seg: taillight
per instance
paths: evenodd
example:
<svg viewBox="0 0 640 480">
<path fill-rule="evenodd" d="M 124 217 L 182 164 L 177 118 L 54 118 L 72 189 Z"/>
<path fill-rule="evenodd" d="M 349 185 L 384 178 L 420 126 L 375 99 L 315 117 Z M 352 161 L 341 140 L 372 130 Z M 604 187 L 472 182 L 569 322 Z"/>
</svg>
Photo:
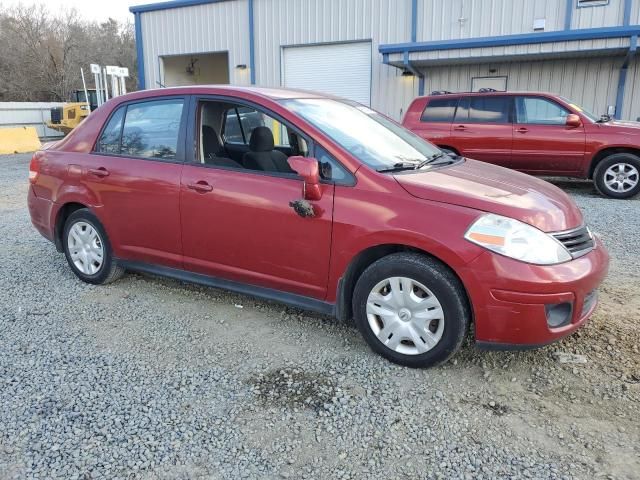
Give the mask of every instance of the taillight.
<svg viewBox="0 0 640 480">
<path fill-rule="evenodd" d="M 33 156 L 30 162 L 29 171 L 29 180 L 31 184 L 36 183 L 38 176 L 40 168 L 40 156 L 41 156 L 40 152 L 36 152 Z"/>
</svg>

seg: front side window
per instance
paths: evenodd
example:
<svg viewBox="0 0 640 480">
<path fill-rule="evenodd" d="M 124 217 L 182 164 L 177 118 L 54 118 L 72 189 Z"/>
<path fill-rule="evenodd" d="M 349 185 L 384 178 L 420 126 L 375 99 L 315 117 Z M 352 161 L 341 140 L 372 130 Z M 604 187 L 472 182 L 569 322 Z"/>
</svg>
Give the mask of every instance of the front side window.
<svg viewBox="0 0 640 480">
<path fill-rule="evenodd" d="M 314 151 L 314 155 L 319 163 L 319 167 L 321 178 L 325 180 L 343 184 L 353 182 L 353 178 L 351 174 L 331 155 L 322 147 L 316 144 Z"/>
<path fill-rule="evenodd" d="M 516 115 L 517 123 L 522 124 L 562 125 L 566 125 L 566 118 L 570 113 L 569 111 L 557 103 L 547 99 L 538 97 L 518 97 L 516 100 Z"/>
<path fill-rule="evenodd" d="M 510 98 L 497 96 L 477 96 L 467 97 L 460 100 L 456 113 L 455 119 L 456 123 L 487 123 L 504 124 L 509 123 Z"/>
<path fill-rule="evenodd" d="M 354 102 L 322 98 L 283 99 L 281 103 L 327 135 L 347 151 L 371 167 L 378 170 L 392 168 L 398 164 L 420 162 L 440 153 L 439 149 L 381 114 Z"/>
<path fill-rule="evenodd" d="M 421 116 L 421 122 L 442 122 L 451 123 L 453 120 L 455 112 L 458 102 L 458 98 L 449 98 L 445 99 L 431 99 Z"/>
<path fill-rule="evenodd" d="M 128 105 L 122 133 L 121 154 L 126 156 L 172 160 L 176 159 L 181 121 L 184 103 L 183 99 L 172 99 L 145 102 Z"/>
<path fill-rule="evenodd" d="M 96 147 L 96 152 L 111 154 L 120 154 L 120 144 L 122 128 L 122 124 L 126 110 L 126 106 L 118 108 L 113 114 L 99 137 Z"/>
</svg>

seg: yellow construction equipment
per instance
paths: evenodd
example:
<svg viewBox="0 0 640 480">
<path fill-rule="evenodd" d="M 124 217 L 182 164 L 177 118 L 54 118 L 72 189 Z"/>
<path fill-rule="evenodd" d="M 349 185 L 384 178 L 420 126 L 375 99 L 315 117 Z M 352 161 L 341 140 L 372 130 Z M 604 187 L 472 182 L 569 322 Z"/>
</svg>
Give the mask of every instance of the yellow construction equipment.
<svg viewBox="0 0 640 480">
<path fill-rule="evenodd" d="M 31 152 L 40 149 L 41 144 L 35 127 L 18 127 L 14 128 L 0 128 L 0 154 L 10 154 Z"/>
<path fill-rule="evenodd" d="M 89 98 L 89 102 L 85 101 L 85 90 L 78 90 L 74 92 L 72 102 L 66 103 L 61 107 L 55 107 L 51 109 L 51 121 L 47 123 L 47 127 L 61 132 L 66 135 L 81 123 L 97 106 L 97 96 L 95 88 L 87 91 Z"/>
</svg>

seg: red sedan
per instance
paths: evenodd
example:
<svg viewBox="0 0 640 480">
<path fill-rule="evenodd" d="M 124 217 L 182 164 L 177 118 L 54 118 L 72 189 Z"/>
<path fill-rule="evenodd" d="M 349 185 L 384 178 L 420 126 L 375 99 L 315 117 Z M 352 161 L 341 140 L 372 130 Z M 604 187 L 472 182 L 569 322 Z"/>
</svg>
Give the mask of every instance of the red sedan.
<svg viewBox="0 0 640 480">
<path fill-rule="evenodd" d="M 608 255 L 601 243 L 588 229 L 578 208 L 564 192 L 543 181 L 499 167 L 448 155 L 377 112 L 353 102 L 301 92 L 241 87 L 193 87 L 142 91 L 110 100 L 64 139 L 35 154 L 30 165 L 28 202 L 33 225 L 64 254 L 72 270 L 81 280 L 99 285 L 115 280 L 127 270 L 147 272 L 249 294 L 346 319 L 353 318 L 369 345 L 389 360 L 412 367 L 427 366 L 445 361 L 459 348 L 473 321 L 477 343 L 494 348 L 521 348 L 546 344 L 575 331 L 595 311 L 596 289 L 607 273 Z"/>
</svg>

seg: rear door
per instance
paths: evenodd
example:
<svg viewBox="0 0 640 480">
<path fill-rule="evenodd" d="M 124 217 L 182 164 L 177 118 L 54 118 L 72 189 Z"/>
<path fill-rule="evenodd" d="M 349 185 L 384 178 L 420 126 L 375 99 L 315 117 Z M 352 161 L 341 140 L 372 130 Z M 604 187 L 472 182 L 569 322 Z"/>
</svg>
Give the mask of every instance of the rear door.
<svg viewBox="0 0 640 480">
<path fill-rule="evenodd" d="M 445 97 L 441 98 L 435 98 L 431 97 L 428 101 L 423 111 L 408 114 L 405 125 L 421 137 L 441 147 L 448 148 L 452 148 L 451 129 L 451 124 L 453 120 L 458 102 L 458 98 Z"/>
<path fill-rule="evenodd" d="M 510 96 L 504 95 L 487 95 L 462 97 L 459 102 L 451 130 L 452 145 L 461 155 L 474 159 L 509 167 L 511 163 L 513 131 L 512 122 L 512 101 Z"/>
<path fill-rule="evenodd" d="M 570 127 L 566 125 L 566 118 L 571 112 L 563 106 L 549 98 L 536 96 L 517 96 L 515 102 L 516 116 L 515 114 L 512 168 L 536 174 L 552 174 L 569 175 L 578 173 L 584 164 L 585 148 L 586 139 L 584 126 Z"/>
<path fill-rule="evenodd" d="M 158 99 L 127 103 L 114 111 L 98 139 L 95 149 L 83 171 L 86 184 L 98 198 L 101 205 L 96 213 L 104 224 L 117 257 L 174 267 L 182 269 L 179 203 L 180 180 L 184 154 L 184 132 L 187 105 L 184 97 L 165 97 Z"/>
</svg>

